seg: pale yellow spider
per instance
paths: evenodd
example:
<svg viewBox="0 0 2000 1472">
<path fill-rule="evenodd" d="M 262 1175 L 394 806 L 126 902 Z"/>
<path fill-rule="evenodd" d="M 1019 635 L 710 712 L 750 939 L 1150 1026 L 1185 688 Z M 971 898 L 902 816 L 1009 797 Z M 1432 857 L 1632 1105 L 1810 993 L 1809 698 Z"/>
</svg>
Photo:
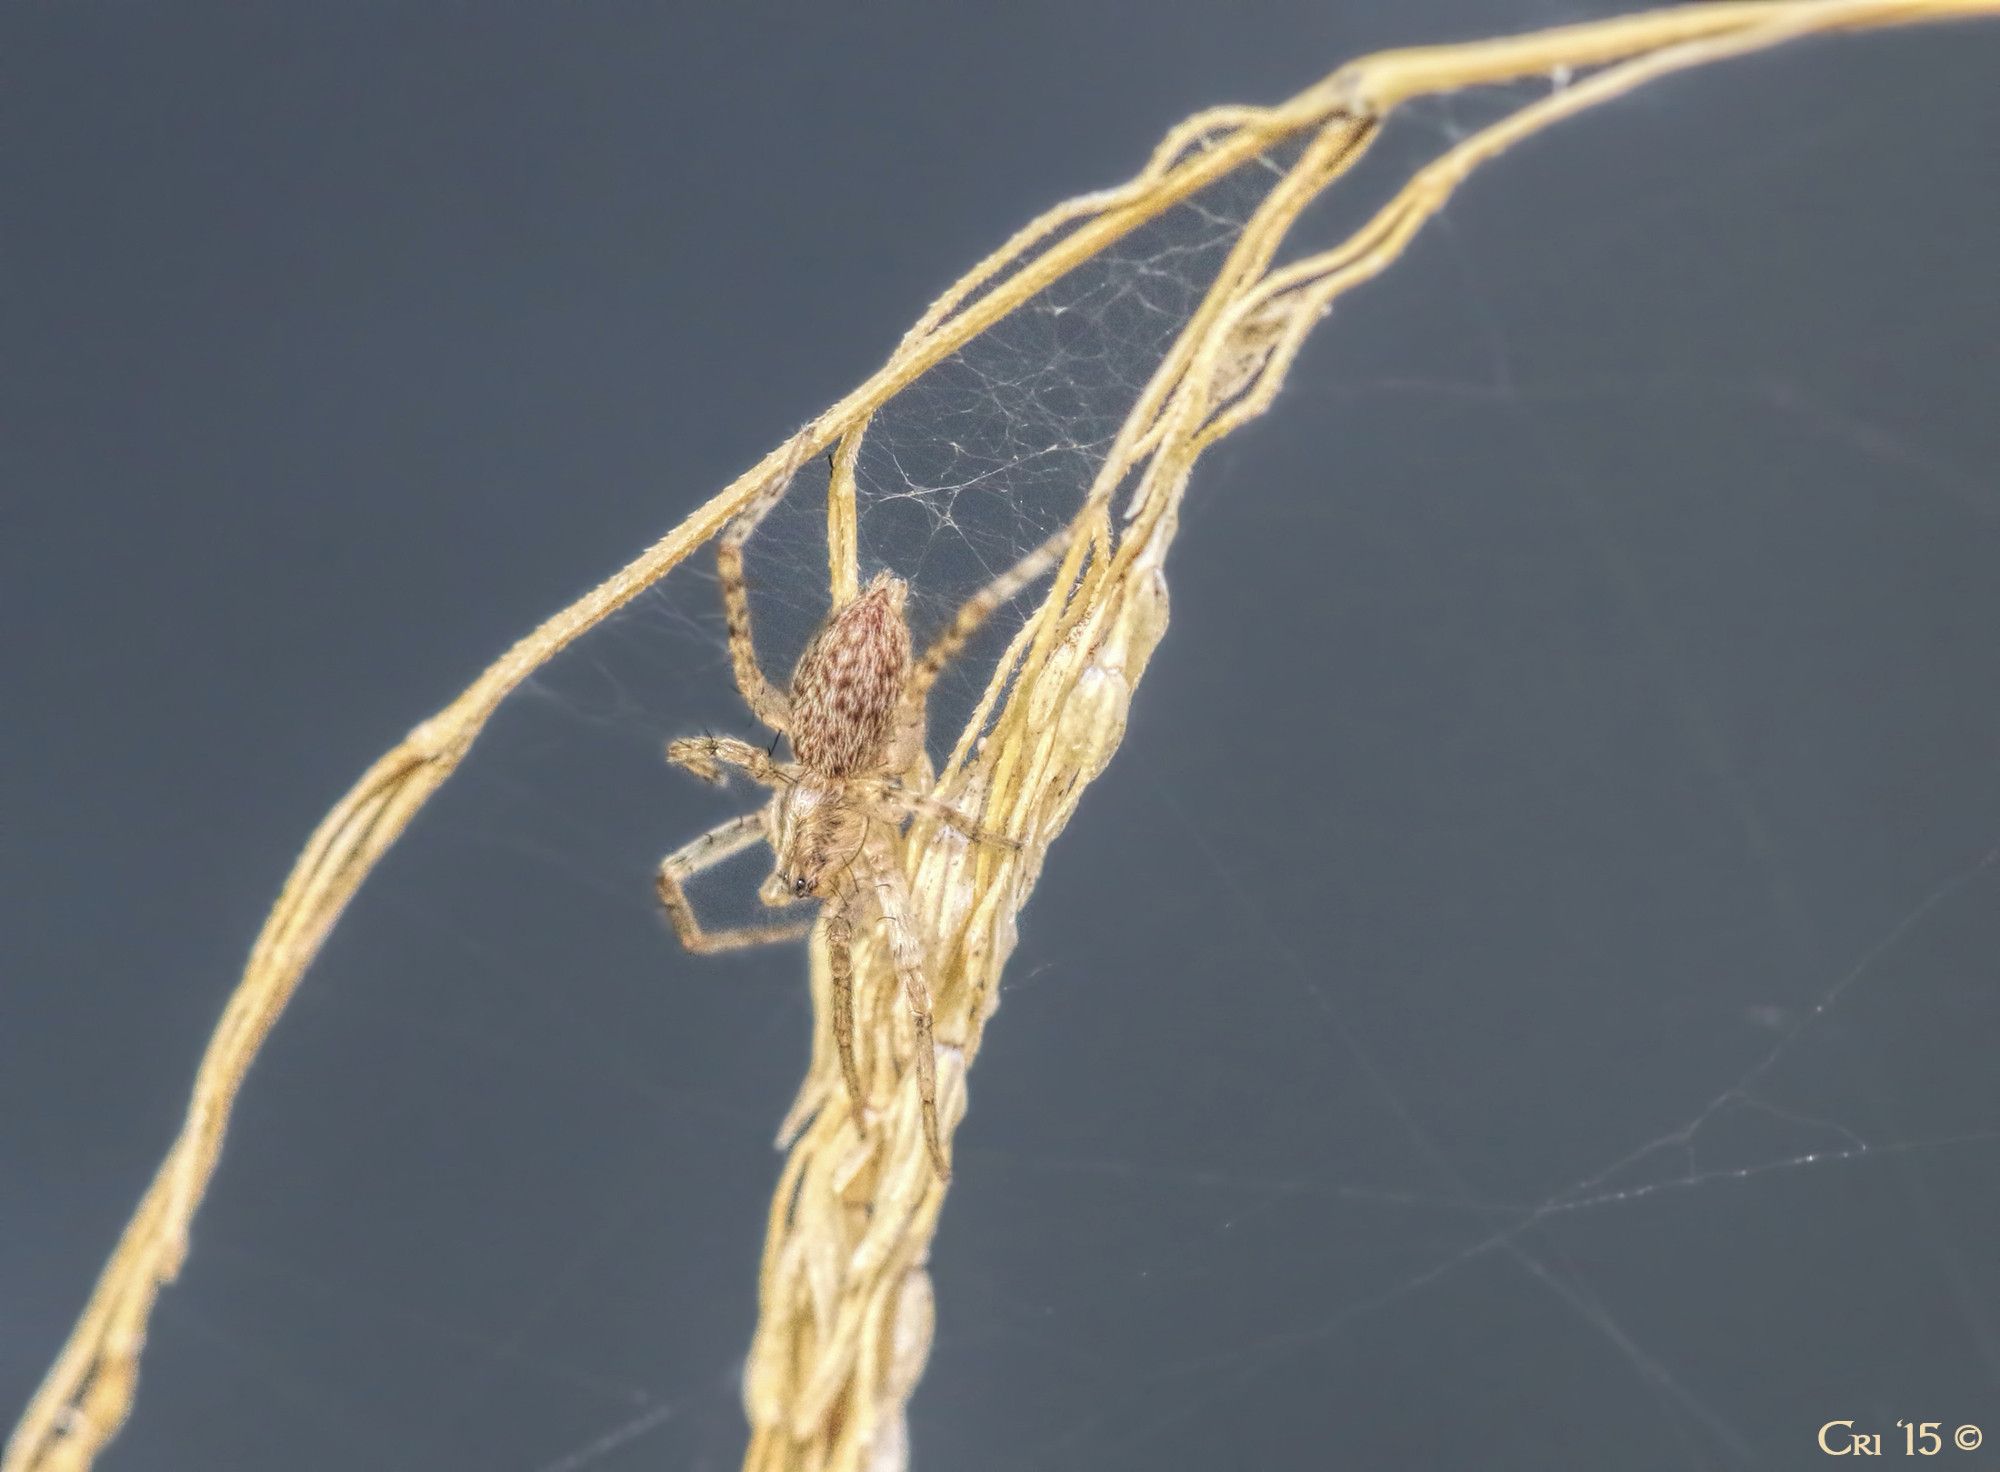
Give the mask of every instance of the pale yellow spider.
<svg viewBox="0 0 2000 1472">
<path fill-rule="evenodd" d="M 741 550 L 757 519 L 753 512 L 727 529 L 717 549 L 721 590 L 736 684 L 757 720 L 788 738 L 794 761 L 779 761 L 755 744 L 731 738 L 685 738 L 669 743 L 668 759 L 714 783 L 732 766 L 776 792 L 768 806 L 724 823 L 667 856 L 658 870 L 658 894 L 684 947 L 697 953 L 803 938 L 811 921 L 709 930 L 700 927 L 683 888 L 684 880 L 764 839 L 777 860 L 758 897 L 770 907 L 817 897 L 825 902 L 835 1041 L 857 1124 L 865 1130 L 870 1114 L 855 1060 L 852 945 L 855 924 L 879 920 L 916 1026 L 915 1060 L 926 1144 L 940 1179 L 950 1175 L 937 1119 L 935 1054 L 926 947 L 917 930 L 898 844 L 900 828 L 913 814 L 929 815 L 974 842 L 1019 846 L 928 793 L 930 771 L 924 748 L 927 696 L 936 679 L 989 616 L 1050 567 L 1068 539 L 1053 537 L 967 600 L 937 639 L 913 663 L 903 581 L 884 571 L 828 615 L 801 655 L 787 693 L 774 688 L 759 667 L 753 641 Z"/>
</svg>

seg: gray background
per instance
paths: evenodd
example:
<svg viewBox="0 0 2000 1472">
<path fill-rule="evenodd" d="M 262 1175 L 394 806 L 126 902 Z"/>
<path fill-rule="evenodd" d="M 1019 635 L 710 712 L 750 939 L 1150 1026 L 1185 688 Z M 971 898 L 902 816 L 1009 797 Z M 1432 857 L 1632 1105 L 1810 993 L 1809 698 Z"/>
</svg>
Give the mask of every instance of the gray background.
<svg viewBox="0 0 2000 1472">
<path fill-rule="evenodd" d="M 2000 559 L 1994 72 L 2000 31 L 1967 28 L 1817 44 L 1668 84 L 1537 143 L 1475 183 L 1400 267 L 1328 322 L 1274 417 L 1204 463 L 1171 568 L 1176 612 L 1121 753 L 1054 854 L 979 1068 L 937 1256 L 940 1338 L 912 1420 L 922 1467 L 1812 1467 L 1822 1421 L 2000 1423 L 2000 1004 L 1996 1004 Z M 29 1395 L 177 1122 L 191 1068 L 273 890 L 311 824 L 362 767 L 523 628 L 601 575 L 871 368 L 936 289 L 1045 203 L 1127 175 L 1162 128 L 1200 104 L 1281 98 L 1354 53 L 1575 18 L 1599 6 L 1430 5 L 727 9 L 653 5 L 9 6 L 6 538 L 9 751 L 0 1001 L 0 1408 Z M 254 1074 L 185 1279 L 162 1299 L 135 1417 L 110 1469 L 725 1467 L 741 1453 L 736 1386 L 779 1117 L 808 1039 L 797 952 L 691 961 L 649 913 L 650 859 L 734 806 L 660 768 L 659 736 L 739 722 L 694 578 L 518 701 L 357 907 Z M 1431 105 L 1409 136 L 1436 144 L 1484 114 Z"/>
</svg>

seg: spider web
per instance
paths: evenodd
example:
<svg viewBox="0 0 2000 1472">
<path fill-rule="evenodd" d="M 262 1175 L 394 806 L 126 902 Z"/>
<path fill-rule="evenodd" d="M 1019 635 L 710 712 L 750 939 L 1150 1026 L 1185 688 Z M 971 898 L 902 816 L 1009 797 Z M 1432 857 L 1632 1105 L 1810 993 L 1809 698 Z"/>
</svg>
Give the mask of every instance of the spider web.
<svg viewBox="0 0 2000 1472">
<path fill-rule="evenodd" d="M 1969 240 L 1941 262 L 1923 243 L 1994 233 L 1949 181 L 1974 175 L 1969 142 L 1909 180 L 1920 125 L 1889 115 L 1842 121 L 1835 100 L 1918 88 L 1873 41 L 1868 58 L 1679 84 L 1511 162 L 1322 333 L 1269 426 L 1203 463 L 1172 572 L 1176 621 L 1136 704 L 1132 737 L 1050 861 L 974 1091 L 938 1261 L 941 1332 L 912 1423 L 919 1465 L 976 1469 L 1353 1465 L 1711 1467 L 1814 1465 L 1823 1422 L 1891 1433 L 1898 1418 L 2000 1427 L 2000 1099 L 1993 955 L 2000 952 L 2000 715 L 1989 676 L 2000 524 L 1990 425 L 2000 307 Z M 803 1066 L 810 1027 L 797 951 L 687 959 L 650 911 L 652 863 L 756 794 L 702 789 L 659 761 L 664 737 L 749 726 L 731 684 L 711 575 L 675 578 L 530 685 L 355 908 L 259 1069 L 185 1281 L 163 1303 L 137 1421 L 107 1466 L 486 1467 L 555 1471 L 732 1464 L 774 1125 Z M 861 450 L 862 562 L 910 577 L 919 636 L 1073 511 L 1119 421 L 1272 173 L 1260 163 L 1136 237 L 919 382 L 880 417 Z M 781 675 L 827 603 L 821 469 L 809 470 L 757 537 L 749 569 L 766 669 Z M 955 732 L 1011 623 L 1003 618 L 938 692 L 932 746 Z M 1417 109 L 1377 163 L 1473 127 L 1502 97 Z M 709 875 L 695 899 L 718 924 L 747 913 L 760 855 Z"/>
<path fill-rule="evenodd" d="M 1255 206 L 1280 174 L 1276 159 L 1259 159 L 1165 214 L 1049 287 L 1014 315 L 932 369 L 878 412 L 862 442 L 855 468 L 861 577 L 888 568 L 910 585 L 910 618 L 920 646 L 940 630 L 965 600 L 1072 518 L 1151 372 L 1184 326 Z M 829 603 L 824 501 L 831 466 L 824 462 L 804 470 L 746 548 L 746 572 L 760 653 L 767 672 L 781 684 Z M 706 566 L 646 598 L 619 626 L 634 642 L 658 652 L 669 633 L 676 662 L 695 657 L 726 673 L 725 641 L 717 590 Z M 634 726 L 650 738 L 686 721 L 684 706 L 655 703 L 656 678 L 635 680 L 597 656 L 590 683 L 558 671 L 539 682 L 540 691 L 587 718 Z M 942 679 L 929 707 L 932 756 L 941 758 L 966 720 L 991 666 L 1043 589 L 1037 585 L 996 615 Z M 722 697 L 715 720 L 740 721 L 741 701 L 732 691 Z M 666 681 L 678 703 L 685 682 Z"/>
</svg>

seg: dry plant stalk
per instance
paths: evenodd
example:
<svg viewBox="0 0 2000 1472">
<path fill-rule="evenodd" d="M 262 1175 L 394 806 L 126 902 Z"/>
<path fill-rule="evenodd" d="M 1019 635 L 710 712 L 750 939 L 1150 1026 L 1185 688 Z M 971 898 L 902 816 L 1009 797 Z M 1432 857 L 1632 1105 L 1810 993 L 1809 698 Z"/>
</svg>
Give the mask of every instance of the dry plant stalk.
<svg viewBox="0 0 2000 1472">
<path fill-rule="evenodd" d="M 1996 14 L 2000 0 L 1764 0 L 1687 6 L 1477 43 L 1386 52 L 1351 63 L 1280 106 L 1212 108 L 1174 127 L 1133 180 L 1049 210 L 964 276 L 911 328 L 888 363 L 609 579 L 515 644 L 461 695 L 376 762 L 315 830 L 276 900 L 199 1067 L 185 1123 L 108 1262 L 79 1322 L 7 1445 L 0 1472 L 82 1472 L 130 1414 L 149 1314 L 160 1289 L 176 1276 L 243 1077 L 310 962 L 368 872 L 457 765 L 501 701 L 538 667 L 662 578 L 760 497 L 781 493 L 801 464 L 835 449 L 828 508 L 834 602 L 857 588 L 855 459 L 870 418 L 902 389 L 1066 273 L 1277 144 L 1303 145 L 1256 211 L 1124 424 L 1077 516 L 1055 588 L 1009 647 L 939 780 L 938 796 L 1023 840 L 1018 853 L 971 847 L 923 819 L 911 825 L 903 852 L 931 954 L 943 1127 L 953 1130 L 965 1110 L 965 1080 L 1045 852 L 1122 738 L 1130 696 L 1168 620 L 1163 562 L 1192 465 L 1204 448 L 1268 409 L 1308 332 L 1340 294 L 1386 269 L 1472 170 L 1556 121 L 1678 71 L 1816 34 Z M 914 1087 L 900 1087 L 864 1139 L 854 1128 L 827 1028 L 829 977 L 823 926 L 810 949 L 819 1029 L 809 1076 L 785 1126 L 792 1145 L 772 1209 L 760 1283 L 761 1315 L 745 1378 L 753 1472 L 892 1471 L 907 1465 L 904 1411 L 929 1351 L 933 1299 L 924 1263 L 945 1192 L 927 1158 Z M 1569 81 L 1436 157 L 1347 241 L 1276 270 L 1271 264 L 1299 214 L 1351 166 L 1395 107 L 1419 96 L 1540 76 Z M 913 1037 L 892 968 L 872 938 L 855 954 L 856 1035 L 862 1066 L 905 1078 Z M 1110 503 L 1119 486 L 1134 487 L 1120 517 Z"/>
</svg>

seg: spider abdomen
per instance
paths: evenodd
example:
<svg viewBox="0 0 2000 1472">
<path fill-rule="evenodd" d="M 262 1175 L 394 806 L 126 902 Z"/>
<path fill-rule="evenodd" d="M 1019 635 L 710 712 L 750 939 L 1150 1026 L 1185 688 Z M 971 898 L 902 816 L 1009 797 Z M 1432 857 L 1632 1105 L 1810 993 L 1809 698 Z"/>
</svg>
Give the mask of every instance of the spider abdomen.
<svg viewBox="0 0 2000 1472">
<path fill-rule="evenodd" d="M 853 777 L 881 765 L 910 668 L 910 637 L 904 617 L 905 584 L 886 573 L 879 573 L 857 596 L 831 614 L 803 652 L 792 679 L 790 740 L 795 757 L 805 768 L 826 777 Z"/>
</svg>

